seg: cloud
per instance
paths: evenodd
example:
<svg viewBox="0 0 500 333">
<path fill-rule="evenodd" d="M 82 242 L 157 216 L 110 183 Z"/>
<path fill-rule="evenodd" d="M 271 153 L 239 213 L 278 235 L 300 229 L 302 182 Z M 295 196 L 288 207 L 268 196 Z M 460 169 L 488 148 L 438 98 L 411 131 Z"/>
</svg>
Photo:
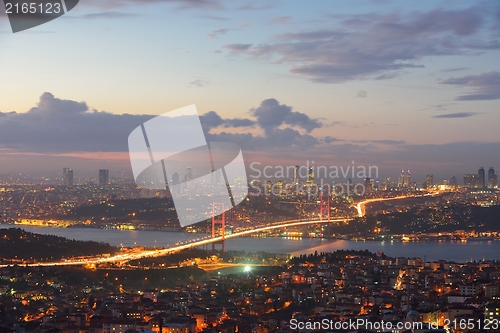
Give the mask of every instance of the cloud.
<svg viewBox="0 0 500 333">
<path fill-rule="evenodd" d="M 277 16 L 279 17 L 275 17 L 271 19 L 270 18 L 270 23 L 275 24 L 286 24 L 290 23 L 291 19 L 291 17 L 289 16 Z"/>
<path fill-rule="evenodd" d="M 215 111 L 210 111 L 200 116 L 200 120 L 204 128 L 207 133 L 212 129 L 222 126 L 223 127 L 231 127 L 235 128 L 242 127 L 250 127 L 255 125 L 255 121 L 248 119 L 240 118 L 224 119 L 219 116 Z"/>
<path fill-rule="evenodd" d="M 326 144 L 334 142 L 343 141 L 336 138 L 330 136 L 326 136 L 323 140 Z"/>
<path fill-rule="evenodd" d="M 314 128 L 319 128 L 323 125 L 316 119 L 311 119 L 310 117 L 303 113 L 292 111 L 291 107 L 284 104 L 279 104 L 278 100 L 270 98 L 263 101 L 259 107 L 251 110 L 251 114 L 257 118 L 257 122 L 262 129 L 267 130 L 276 128 L 283 124 L 300 127 L 310 133 Z"/>
<path fill-rule="evenodd" d="M 113 114 L 106 112 L 93 110 L 84 102 L 60 99 L 47 92 L 41 96 L 37 105 L 25 113 L 11 112 L 0 112 L 0 149 L 8 149 L 20 152 L 29 152 L 57 154 L 64 154 L 80 152 L 127 152 L 128 137 L 131 131 L 156 115 Z M 208 138 L 212 141 L 227 141 L 236 143 L 248 149 L 265 149 L 273 147 L 304 146 L 319 144 L 320 140 L 300 131 L 309 132 L 323 125 L 319 121 L 299 112 L 293 111 L 291 107 L 280 103 L 274 99 L 263 100 L 260 106 L 249 111 L 256 119 L 238 118 L 223 118 L 214 111 L 210 111 L 200 116 L 200 120 Z M 232 133 L 211 133 L 213 129 L 237 128 L 242 129 L 256 127 L 263 130 L 264 135 L 257 135 L 249 133 L 236 134 Z M 265 124 L 266 119 L 272 120 L 272 124 Z"/>
<path fill-rule="evenodd" d="M 255 10 L 257 11 L 262 10 L 266 10 L 272 8 L 273 8 L 274 4 L 270 3 L 265 3 L 267 4 L 261 5 L 257 4 L 257 2 L 249 2 L 245 4 L 236 8 L 238 10 Z"/>
<path fill-rule="evenodd" d="M 201 15 L 197 17 L 200 18 L 215 21 L 230 21 L 230 19 L 228 18 L 218 16 L 208 15 Z"/>
<path fill-rule="evenodd" d="M 367 96 L 367 91 L 363 90 L 359 90 L 357 96 L 359 98 L 366 98 Z"/>
<path fill-rule="evenodd" d="M 428 107 L 417 110 L 418 111 L 425 111 L 432 110 L 439 111 L 443 111 L 447 110 L 451 107 L 456 105 L 459 104 L 455 102 L 453 103 L 444 103 L 431 105 Z"/>
<path fill-rule="evenodd" d="M 224 8 L 219 1 L 211 0 L 88 0 L 84 2 L 85 5 L 97 7 L 106 9 L 122 7 L 128 5 L 143 5 L 168 4 L 172 4 L 178 6 L 175 8 L 184 10 L 189 9 L 195 9 L 199 8 L 204 9 L 217 9 L 219 10 Z"/>
<path fill-rule="evenodd" d="M 471 68 L 468 67 L 457 67 L 455 68 L 451 68 L 440 70 L 440 72 L 452 72 L 466 70 Z"/>
<path fill-rule="evenodd" d="M 399 145 L 406 144 L 406 142 L 402 140 L 354 140 L 351 142 L 358 143 L 370 143 L 386 145 Z"/>
<path fill-rule="evenodd" d="M 208 80 L 202 79 L 197 79 L 195 80 L 190 82 L 189 85 L 189 86 L 198 87 L 203 87 L 209 84 L 210 82 Z"/>
<path fill-rule="evenodd" d="M 271 148 L 300 147 L 312 147 L 321 143 L 321 140 L 310 135 L 308 133 L 315 129 L 324 126 L 318 119 L 314 119 L 303 113 L 292 111 L 292 107 L 280 103 L 275 99 L 265 99 L 258 107 L 249 110 L 251 116 L 255 117 L 255 120 L 242 118 L 224 119 L 218 115 L 215 111 L 211 111 L 200 116 L 207 138 L 212 141 L 227 141 L 235 143 L 248 150 L 266 150 Z M 256 135 L 249 133 L 230 133 L 226 132 L 216 133 L 211 132 L 212 129 L 224 127 L 253 127 L 261 128 L 264 135 Z M 304 130 L 306 133 L 302 133 L 298 130 Z M 282 127 L 287 125 L 292 127 Z"/>
<path fill-rule="evenodd" d="M 139 15 L 135 13 L 126 13 L 113 11 L 109 11 L 107 12 L 95 13 L 87 14 L 80 16 L 74 16 L 74 18 L 91 19 L 97 19 L 101 18 L 108 19 L 114 19 L 130 17 L 135 17 Z"/>
<path fill-rule="evenodd" d="M 444 84 L 471 87 L 475 89 L 475 92 L 458 96 L 454 100 L 468 101 L 473 100 L 491 100 L 500 99 L 500 73 L 495 71 L 485 73 L 482 73 L 478 75 L 472 75 L 455 78 L 450 78 L 442 81 L 439 83 Z"/>
<path fill-rule="evenodd" d="M 253 44 L 240 44 L 236 43 L 238 44 L 230 44 L 223 46 L 223 48 L 231 51 L 237 53 L 245 51 L 249 49 L 252 45 Z"/>
<path fill-rule="evenodd" d="M 218 39 L 220 35 L 224 35 L 229 31 L 234 29 L 217 29 L 207 34 L 207 37 L 211 39 Z"/>
<path fill-rule="evenodd" d="M 459 112 L 455 113 L 451 113 L 439 115 L 435 115 L 434 118 L 463 118 L 475 116 L 479 114 L 480 113 L 470 112 Z"/>
<path fill-rule="evenodd" d="M 59 99 L 47 92 L 40 97 L 38 105 L 25 113 L 10 112 L 6 113 L 0 112 L 0 147 L 15 149 L 21 151 L 50 152 L 104 151 L 127 151 L 127 136 L 134 128 L 154 117 L 149 115 L 132 115 L 128 114 L 118 115 L 90 109 L 85 102 L 79 102 L 68 100 Z"/>
<path fill-rule="evenodd" d="M 231 119 L 226 119 L 225 122 L 225 126 L 228 127 L 249 127 L 255 125 L 255 121 L 249 119 L 239 118 L 235 118 Z"/>
<path fill-rule="evenodd" d="M 206 136 L 209 141 L 225 141 L 238 144 L 242 149 L 250 151 L 266 152 L 275 148 L 290 148 L 297 147 L 305 149 L 306 148 L 311 148 L 320 143 L 320 140 L 307 134 L 302 134 L 297 130 L 290 128 L 286 128 L 282 129 L 278 128 L 266 129 L 263 136 L 254 135 L 250 133 L 230 133 L 226 132 L 218 133 L 207 133 Z"/>
<path fill-rule="evenodd" d="M 200 119 L 203 126 L 206 130 L 207 132 L 211 129 L 220 126 L 224 123 L 223 119 L 214 111 L 210 111 L 200 116 Z"/>
<path fill-rule="evenodd" d="M 500 43 L 491 36 L 481 36 L 481 28 L 489 23 L 489 17 L 476 7 L 458 10 L 436 9 L 424 12 L 413 12 L 409 14 L 394 13 L 383 15 L 373 14 L 368 18 L 362 15 L 356 19 L 345 20 L 345 16 L 334 28 L 328 27 L 318 30 L 297 31 L 274 35 L 268 42 L 257 44 L 228 44 L 224 48 L 236 54 L 267 60 L 275 64 L 284 64 L 288 66 L 291 73 L 319 83 L 335 83 L 358 79 L 392 79 L 408 69 L 424 67 L 418 62 L 426 57 L 470 54 L 471 50 L 500 49 Z"/>
<path fill-rule="evenodd" d="M 280 165 L 289 161 L 294 165 L 303 165 L 307 160 L 314 159 L 318 165 L 326 165 L 346 163 L 350 165 L 353 160 L 360 165 L 377 165 L 384 174 L 391 176 L 392 169 L 396 177 L 402 162 L 412 168 L 412 175 L 418 168 L 424 176 L 433 170 L 444 170 L 451 175 L 469 172 L 477 169 L 477 164 L 500 165 L 500 143 L 463 142 L 444 144 L 415 145 L 399 140 L 346 140 L 330 136 L 318 138 L 308 134 L 307 130 L 321 125 L 317 119 L 305 118 L 307 126 L 301 127 L 297 124 L 304 115 L 273 99 L 267 99 L 249 112 L 255 119 L 235 118 L 223 118 L 213 110 L 202 115 L 200 119 L 209 141 L 226 141 L 235 143 L 242 147 L 246 161 L 258 161 Z M 127 150 L 128 136 L 132 130 L 146 121 L 152 119 L 156 115 L 144 115 L 116 114 L 90 109 L 86 103 L 56 98 L 50 93 L 44 93 L 36 106 L 24 113 L 12 112 L 0 112 L 0 162 L 3 172 L 60 171 L 59 167 L 72 166 L 77 170 L 96 170 L 102 167 L 118 170 L 130 170 Z M 263 119 L 268 119 L 266 113 L 270 113 L 273 126 L 260 127 Z M 220 130 L 240 128 L 236 134 Z M 243 133 L 246 126 L 253 133 Z"/>
</svg>

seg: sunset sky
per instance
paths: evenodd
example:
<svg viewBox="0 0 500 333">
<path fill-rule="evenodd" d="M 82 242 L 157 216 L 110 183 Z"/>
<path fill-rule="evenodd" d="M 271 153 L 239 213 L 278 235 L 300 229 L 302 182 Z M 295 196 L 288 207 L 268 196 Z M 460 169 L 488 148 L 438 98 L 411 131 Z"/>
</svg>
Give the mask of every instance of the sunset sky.
<svg viewBox="0 0 500 333">
<path fill-rule="evenodd" d="M 420 183 L 428 172 L 434 174 L 438 180 L 477 171 L 480 166 L 500 168 L 500 2 L 496 1 L 296 1 L 124 0 L 81 0 L 77 7 L 63 17 L 26 31 L 13 34 L 2 4 L 0 18 L 0 174 L 37 171 L 61 173 L 63 166 L 84 171 L 102 168 L 130 172 L 127 150 L 127 138 L 130 131 L 152 117 L 187 105 L 196 104 L 209 140 L 231 141 L 241 146 L 247 163 L 255 161 L 277 165 L 300 165 L 312 160 L 321 165 L 349 165 L 353 160 L 358 164 L 379 166 L 380 178 L 396 178 L 401 168 L 410 169 Z"/>
</svg>

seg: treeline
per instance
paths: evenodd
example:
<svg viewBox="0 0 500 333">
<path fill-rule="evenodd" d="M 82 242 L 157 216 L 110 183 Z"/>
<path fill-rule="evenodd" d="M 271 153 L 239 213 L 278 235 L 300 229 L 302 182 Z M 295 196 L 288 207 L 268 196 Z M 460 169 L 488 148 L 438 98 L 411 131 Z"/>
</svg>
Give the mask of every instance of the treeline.
<svg viewBox="0 0 500 333">
<path fill-rule="evenodd" d="M 119 249 L 106 243 L 91 241 L 85 241 L 73 240 L 62 237 L 50 235 L 44 235 L 32 233 L 19 228 L 12 228 L 8 229 L 0 229 L 0 259 L 34 260 L 41 261 L 49 261 L 58 260 L 71 257 L 96 255 L 106 253 L 112 254 L 118 251 Z"/>
<path fill-rule="evenodd" d="M 189 283 L 203 281 L 207 279 L 207 273 L 203 270 L 196 267 L 180 267 L 182 268 L 168 269 L 153 269 L 143 270 L 139 269 L 133 270 L 98 270 L 97 272 L 104 283 L 111 283 L 118 287 L 121 285 L 125 291 L 155 289 L 165 289 L 188 284 Z"/>
<path fill-rule="evenodd" d="M 318 263 L 324 260 L 327 262 L 333 262 L 344 259 L 348 256 L 356 256 L 363 257 L 376 258 L 378 255 L 367 250 L 337 250 L 334 252 L 321 252 L 319 253 L 316 251 L 310 254 L 302 254 L 297 257 L 293 257 L 290 263 L 297 264 L 308 262 L 313 263 Z"/>
</svg>

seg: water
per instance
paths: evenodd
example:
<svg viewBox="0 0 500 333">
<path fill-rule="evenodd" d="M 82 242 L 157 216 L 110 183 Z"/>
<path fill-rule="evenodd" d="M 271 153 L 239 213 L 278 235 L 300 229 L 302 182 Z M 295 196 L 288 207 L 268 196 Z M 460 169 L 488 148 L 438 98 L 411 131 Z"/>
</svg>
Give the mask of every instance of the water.
<svg viewBox="0 0 500 333">
<path fill-rule="evenodd" d="M 244 237 L 226 240 L 226 250 L 242 250 L 248 252 L 256 252 L 260 251 L 276 253 L 307 254 L 317 252 L 330 252 L 341 249 L 366 250 L 373 252 L 379 251 L 393 257 L 397 256 L 425 258 L 429 261 L 443 259 L 452 261 L 463 262 L 472 260 L 493 259 L 500 259 L 500 241 L 496 240 L 484 241 L 469 241 L 465 242 L 453 241 L 405 242 L 356 241 L 316 239 L 261 238 Z M 172 246 L 178 241 L 184 241 L 203 237 L 206 234 L 194 234 L 179 232 L 138 231 L 105 230 L 94 228 L 58 228 L 27 226 L 23 226 L 23 230 L 41 234 L 50 234 L 78 240 L 90 240 L 107 243 L 117 246 L 129 246 L 140 245 L 150 247 L 161 247 Z M 10 228 L 15 226 L 9 225 L 0 225 L 0 228 Z"/>
</svg>

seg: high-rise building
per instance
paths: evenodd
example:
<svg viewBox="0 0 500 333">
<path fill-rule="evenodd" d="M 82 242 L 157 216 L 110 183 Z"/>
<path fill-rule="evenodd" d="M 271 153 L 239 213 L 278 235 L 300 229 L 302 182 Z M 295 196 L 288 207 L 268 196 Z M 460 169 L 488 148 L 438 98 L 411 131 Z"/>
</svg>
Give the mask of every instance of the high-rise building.
<svg viewBox="0 0 500 333">
<path fill-rule="evenodd" d="M 431 174 L 429 174 L 426 176 L 425 187 L 428 189 L 432 188 L 434 186 L 433 179 L 433 175 Z"/>
<path fill-rule="evenodd" d="M 180 178 L 178 173 L 174 172 L 172 175 L 172 185 L 176 185 L 180 183 Z"/>
<path fill-rule="evenodd" d="M 270 180 L 268 180 L 266 186 L 266 192 L 268 195 L 272 194 L 273 186 L 273 182 Z"/>
<path fill-rule="evenodd" d="M 192 169 L 191 167 L 187 167 L 186 181 L 191 181 L 193 180 L 192 173 Z"/>
<path fill-rule="evenodd" d="M 409 169 L 406 175 L 403 168 L 400 174 L 398 180 L 398 188 L 407 188 L 411 187 L 411 182 L 410 171 Z"/>
<path fill-rule="evenodd" d="M 488 188 L 496 188 L 498 185 L 498 177 L 493 167 L 490 167 L 488 173 Z"/>
<path fill-rule="evenodd" d="M 102 169 L 100 170 L 99 171 L 99 185 L 107 185 L 109 181 L 109 170 L 107 169 Z"/>
<path fill-rule="evenodd" d="M 299 172 L 300 168 L 299 166 L 295 166 L 294 170 L 293 171 L 293 184 L 294 186 L 298 186 L 299 182 Z"/>
<path fill-rule="evenodd" d="M 463 178 L 463 183 L 464 187 L 470 188 L 473 187 L 472 178 L 471 174 L 465 174 Z"/>
<path fill-rule="evenodd" d="M 457 179 L 454 175 L 450 178 L 449 183 L 449 185 L 452 187 L 457 187 L 458 184 Z"/>
<path fill-rule="evenodd" d="M 372 192 L 372 186 L 371 179 L 369 178 L 365 178 L 364 183 L 365 193 L 367 194 L 371 194 Z"/>
<path fill-rule="evenodd" d="M 171 190 L 173 194 L 180 194 L 182 190 L 179 186 L 175 186 L 175 185 L 179 185 L 181 182 L 181 180 L 179 174 L 176 172 L 175 171 L 172 175 L 171 183 L 169 183 L 170 186 L 168 187 L 173 186 L 169 189 Z"/>
<path fill-rule="evenodd" d="M 484 188 L 485 186 L 485 171 L 483 167 L 480 167 L 478 171 L 478 177 L 476 187 L 479 188 Z"/>
<path fill-rule="evenodd" d="M 308 173 L 308 183 L 310 184 L 314 184 L 314 174 L 313 167 L 310 167 Z"/>
<path fill-rule="evenodd" d="M 386 191 L 390 191 L 391 189 L 391 184 L 390 177 L 388 177 L 387 179 L 386 177 L 385 184 L 385 189 Z"/>
<path fill-rule="evenodd" d="M 346 183 L 347 187 L 347 193 L 351 193 L 352 189 L 354 188 L 353 186 L 353 182 L 352 178 L 348 178 L 347 181 L 347 185 Z"/>
<path fill-rule="evenodd" d="M 405 183 L 405 176 L 403 168 L 399 176 L 398 181 L 398 188 L 403 188 Z"/>
<path fill-rule="evenodd" d="M 275 187 L 274 192 L 275 190 L 276 194 L 282 194 L 283 192 L 283 181 L 277 181 Z"/>
<path fill-rule="evenodd" d="M 477 174 L 471 174 L 470 176 L 471 182 L 471 186 L 472 188 L 476 188 L 479 187 L 479 178 Z"/>
<path fill-rule="evenodd" d="M 67 168 L 63 168 L 63 185 L 68 186 L 73 186 L 73 169 Z"/>
</svg>

